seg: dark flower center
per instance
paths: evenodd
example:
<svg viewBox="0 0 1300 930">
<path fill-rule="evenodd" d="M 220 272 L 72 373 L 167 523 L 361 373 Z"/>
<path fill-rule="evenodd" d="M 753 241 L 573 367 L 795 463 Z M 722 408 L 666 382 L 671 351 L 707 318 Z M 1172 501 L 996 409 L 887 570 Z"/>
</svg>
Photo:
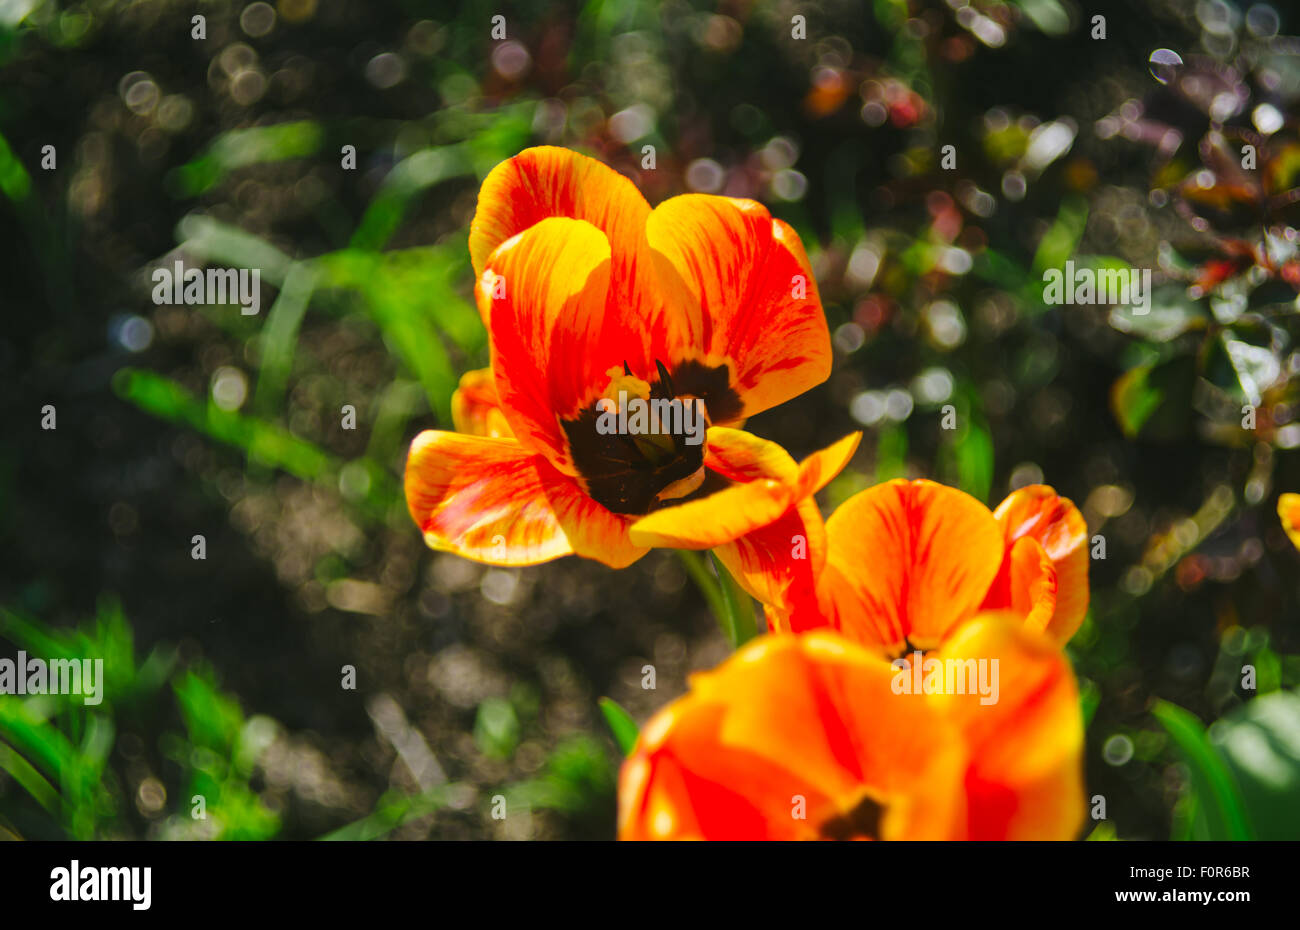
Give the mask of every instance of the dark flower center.
<svg viewBox="0 0 1300 930">
<path fill-rule="evenodd" d="M 880 827 L 886 807 L 872 797 L 864 797 L 851 811 L 827 819 L 820 825 L 819 833 L 822 838 L 830 840 L 880 839 Z"/>
<path fill-rule="evenodd" d="M 730 386 L 728 366 L 710 368 L 692 360 L 678 364 L 672 373 L 659 361 L 652 381 L 642 381 L 624 365 L 621 373 L 611 368 L 609 388 L 574 419 L 562 421 L 572 456 L 590 496 L 612 512 L 637 516 L 684 499 L 705 488 L 703 465 L 705 430 L 710 423 L 734 418 L 740 413 L 740 401 Z"/>
</svg>

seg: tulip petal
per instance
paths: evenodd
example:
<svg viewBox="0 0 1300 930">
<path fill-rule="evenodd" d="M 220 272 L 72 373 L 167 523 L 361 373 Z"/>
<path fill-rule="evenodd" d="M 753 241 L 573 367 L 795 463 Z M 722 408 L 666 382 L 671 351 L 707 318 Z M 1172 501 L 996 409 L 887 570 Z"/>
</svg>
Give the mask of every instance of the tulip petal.
<svg viewBox="0 0 1300 930">
<path fill-rule="evenodd" d="M 741 403 L 739 412 L 713 413 L 714 422 L 750 416 L 796 396 L 828 378 L 831 362 L 829 334 L 813 274 L 797 234 L 756 202 L 692 193 L 667 200 L 650 212 L 644 231 L 652 252 L 657 253 L 656 269 L 662 286 L 672 281 L 682 281 L 698 306 L 699 318 L 682 321 L 691 331 L 688 340 L 698 354 L 697 361 L 710 368 L 726 364 L 730 373 L 730 387 Z"/>
<path fill-rule="evenodd" d="M 451 401 L 451 410 L 453 422 L 457 431 L 465 434 L 492 437 L 512 437 L 513 433 L 501 410 L 491 368 L 468 371 L 461 377 L 458 388 L 453 394 Z"/>
<path fill-rule="evenodd" d="M 543 452 L 560 471 L 575 476 L 577 472 L 560 419 L 572 419 L 587 402 L 593 403 L 609 380 L 606 371 L 627 361 L 642 371 L 647 367 L 645 335 L 629 317 L 626 306 L 607 300 L 610 270 L 608 241 L 592 224 L 577 220 L 550 217 L 500 246 L 492 255 L 478 286 L 479 302 L 493 304 L 489 325 L 493 373 L 503 413 L 520 442 L 534 451 Z"/>
<path fill-rule="evenodd" d="M 727 543 L 778 520 L 791 507 L 790 488 L 770 479 L 731 485 L 711 495 L 655 511 L 637 520 L 630 530 L 632 538 L 638 545 L 682 549 L 710 549 Z"/>
<path fill-rule="evenodd" d="M 996 509 L 994 516 L 1003 529 L 1008 554 L 1018 538 L 1031 537 L 1039 542 L 1053 565 L 1057 577 L 1056 606 L 1046 632 L 1063 645 L 1076 633 L 1087 612 L 1089 600 L 1089 562 L 1087 525 L 1081 514 L 1071 501 L 1057 495 L 1053 488 L 1043 485 L 1032 485 L 1013 492 Z"/>
<path fill-rule="evenodd" d="M 548 217 L 564 217 L 586 221 L 602 232 L 610 244 L 616 280 L 635 280 L 635 256 L 643 247 L 643 228 L 651 208 L 631 181 L 600 161 L 564 148 L 544 146 L 527 149 L 495 167 L 482 184 L 469 238 L 469 250 L 477 279 L 488 268 L 490 255 L 502 244 Z"/>
<path fill-rule="evenodd" d="M 658 510 L 638 520 L 631 531 L 640 545 L 695 549 L 708 549 L 734 540 L 781 517 L 793 502 L 792 495 L 800 470 L 789 454 L 779 445 L 744 431 L 712 426 L 707 432 L 704 466 L 734 483 L 713 494 Z"/>
<path fill-rule="evenodd" d="M 980 606 L 1001 565 L 1003 544 L 1001 530 L 986 507 L 968 494 L 933 482 L 896 480 L 862 491 L 841 505 L 827 521 L 828 555 L 822 582 L 833 605 L 832 622 L 847 636 L 865 644 L 882 645 L 893 655 L 905 650 L 908 643 L 921 649 L 933 648 Z"/>
<path fill-rule="evenodd" d="M 1296 548 L 1300 550 L 1300 494 L 1292 493 L 1284 493 L 1279 496 L 1277 509 L 1282 526 L 1288 537 Z"/>
<path fill-rule="evenodd" d="M 815 633 L 804 636 L 765 636 L 747 645 L 716 670 L 692 676 L 690 693 L 661 712 L 645 728 L 620 778 L 620 835 L 624 838 L 699 836 L 703 838 L 782 839 L 853 835 L 852 815 L 867 806 L 880 812 L 879 820 L 856 824 L 878 838 L 947 838 L 961 834 L 966 816 L 959 782 L 968 765 L 965 751 L 947 721 L 927 699 L 895 695 L 891 687 L 893 671 L 887 663 L 832 634 Z"/>
<path fill-rule="evenodd" d="M 1023 618 L 1024 627 L 1038 633 L 1048 632 L 1057 607 L 1058 578 L 1055 566 L 1040 543 L 1032 537 L 1023 536 L 1013 542 L 1004 559 L 997 578 L 993 582 L 982 606 L 985 610 L 1008 609 Z"/>
<path fill-rule="evenodd" d="M 970 750 L 971 766 L 966 778 L 970 839 L 1062 840 L 1075 838 L 1084 820 L 1083 727 L 1075 678 L 1067 659 L 1051 639 L 1025 629 L 1014 614 L 981 613 L 967 623 L 937 653 L 940 659 L 984 659 L 991 674 L 991 660 L 997 660 L 996 701 L 987 702 L 992 693 L 943 694 L 937 701 L 961 731 Z"/>
<path fill-rule="evenodd" d="M 799 474 L 796 463 L 786 450 L 778 444 L 761 438 L 743 430 L 726 427 L 711 427 L 706 434 L 705 466 L 729 479 L 744 482 L 760 479 L 774 479 L 787 484 Z"/>
<path fill-rule="evenodd" d="M 427 430 L 413 440 L 406 467 L 405 486 L 408 508 L 430 547 L 490 564 L 527 566 L 575 553 L 621 569 L 648 551 L 631 543 L 626 522 L 586 496 L 573 480 L 554 469 L 543 455 L 531 452 L 515 440 Z"/>
<path fill-rule="evenodd" d="M 853 432 L 827 447 L 812 454 L 800 462 L 795 494 L 798 499 L 810 496 L 820 491 L 846 467 L 858 448 L 862 437 L 862 432 Z"/>
<path fill-rule="evenodd" d="M 798 631 L 824 625 L 817 595 L 816 579 L 825 562 L 826 543 L 824 523 L 814 498 L 807 497 L 789 509 L 779 518 L 732 541 L 719 545 L 713 550 L 745 592 L 762 602 L 767 609 L 769 627 L 774 631 Z"/>
<path fill-rule="evenodd" d="M 797 465 L 780 446 L 739 430 L 717 427 L 709 429 L 705 465 L 737 483 L 713 494 L 650 514 L 633 525 L 630 535 L 637 544 L 692 549 L 712 548 L 746 592 L 766 604 L 773 629 L 798 629 L 821 625 L 815 580 L 825 564 L 827 544 L 824 523 L 813 496 L 848 463 L 862 435 L 855 432 Z"/>
</svg>

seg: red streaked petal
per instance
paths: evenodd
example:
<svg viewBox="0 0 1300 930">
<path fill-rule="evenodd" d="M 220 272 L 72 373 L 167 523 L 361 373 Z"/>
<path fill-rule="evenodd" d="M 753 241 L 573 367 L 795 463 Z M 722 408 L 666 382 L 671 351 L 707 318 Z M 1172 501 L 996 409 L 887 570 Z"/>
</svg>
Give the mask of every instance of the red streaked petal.
<svg viewBox="0 0 1300 930">
<path fill-rule="evenodd" d="M 512 437 L 513 433 L 501 410 L 491 368 L 468 371 L 461 377 L 458 388 L 453 394 L 451 401 L 452 419 L 457 431 L 465 434 L 490 437 Z"/>
<path fill-rule="evenodd" d="M 610 249 L 602 233 L 588 223 L 567 219 L 546 219 L 496 250 L 478 285 L 479 301 L 493 304 L 489 325 L 493 373 L 502 410 L 514 433 L 525 446 L 545 454 L 555 466 L 568 474 L 577 474 L 558 418 L 572 416 L 589 395 L 604 385 L 611 355 L 596 351 L 607 336 L 614 357 L 628 342 L 627 334 L 613 331 L 616 323 L 606 315 Z"/>
<path fill-rule="evenodd" d="M 905 637 L 920 649 L 936 647 L 953 629 L 978 609 L 998 571 L 1002 558 L 1002 531 L 986 507 L 965 492 L 932 482 L 895 480 L 860 492 L 840 506 L 827 522 L 828 544 L 828 595 L 835 597 L 835 620 L 846 635 L 874 645 L 883 638 L 892 651 L 903 649 Z"/>
<path fill-rule="evenodd" d="M 1049 486 L 1033 485 L 1012 492 L 993 513 L 1003 531 L 1007 551 L 1021 538 L 1028 537 L 1038 540 L 1056 571 L 1056 608 L 1045 631 L 1059 643 L 1065 643 L 1076 633 L 1086 614 L 1090 597 L 1088 576 L 1089 562 L 1087 525 L 1081 514 L 1069 499 L 1061 497 Z"/>
<path fill-rule="evenodd" d="M 647 724 L 620 778 L 620 834 L 621 838 L 790 839 L 823 836 L 828 820 L 847 814 L 866 796 L 885 805 L 879 826 L 881 838 L 952 838 L 964 830 L 966 813 L 959 782 L 968 765 L 965 750 L 946 719 L 927 699 L 900 698 L 891 689 L 893 668 L 833 634 L 816 633 L 803 636 L 765 636 L 747 645 L 716 670 L 692 676 L 688 695 L 669 706 Z"/>
<path fill-rule="evenodd" d="M 792 482 L 798 475 L 798 468 L 794 460 L 785 449 L 776 443 L 763 439 L 743 430 L 727 427 L 710 427 L 706 433 L 705 466 L 733 481 L 746 482 L 762 479 L 771 479 L 786 483 Z"/>
<path fill-rule="evenodd" d="M 1055 566 L 1040 543 L 1035 538 L 1019 537 L 1011 546 L 982 606 L 987 610 L 1008 609 L 1022 618 L 1026 628 L 1041 633 L 1048 630 L 1056 610 L 1058 582 Z"/>
<path fill-rule="evenodd" d="M 984 660 L 986 681 L 997 683 L 996 694 L 967 689 L 967 693 L 941 695 L 935 700 L 961 731 L 970 750 L 971 766 L 966 777 L 971 840 L 1062 840 L 1075 838 L 1084 820 L 1083 727 L 1074 675 L 1067 659 L 1051 639 L 1025 629 L 1015 614 L 981 613 L 967 623 L 935 654 L 941 660 Z"/>
<path fill-rule="evenodd" d="M 650 248 L 661 257 L 655 264 L 660 281 L 680 280 L 695 298 L 700 316 L 688 323 L 693 344 L 705 365 L 729 365 L 732 386 L 742 401 L 741 417 L 748 417 L 798 395 L 828 378 L 831 360 L 829 335 L 815 280 L 798 235 L 756 202 L 699 194 L 689 194 L 669 199 L 652 210 L 644 228 Z"/>
<path fill-rule="evenodd" d="M 525 150 L 496 166 L 482 183 L 469 238 L 469 248 L 476 276 L 480 278 L 489 264 L 489 257 L 503 243 L 549 217 L 564 217 L 586 221 L 602 232 L 610 243 L 617 278 L 635 275 L 634 259 L 642 243 L 644 225 L 651 208 L 630 180 L 593 158 L 563 148 L 544 146 Z"/>
<path fill-rule="evenodd" d="M 571 479 L 555 470 L 543 455 L 528 451 L 515 440 L 470 436 L 448 432 L 424 431 L 413 441 L 406 465 L 405 490 L 409 510 L 431 548 L 453 552 L 477 561 L 501 565 L 530 565 L 575 553 L 617 568 L 629 565 L 648 550 L 632 544 L 627 534 L 627 522 L 588 498 Z"/>
<path fill-rule="evenodd" d="M 800 499 L 815 494 L 821 490 L 845 468 L 857 450 L 862 437 L 862 432 L 855 432 L 847 435 L 831 445 L 810 455 L 799 463 L 799 471 L 795 494 Z"/>
<path fill-rule="evenodd" d="M 737 582 L 746 592 L 770 609 L 769 625 L 775 630 L 802 630 L 822 625 L 816 580 L 825 560 L 825 530 L 822 517 L 814 499 L 809 496 L 789 509 L 779 518 L 732 541 L 718 545 L 714 551 Z"/>
</svg>

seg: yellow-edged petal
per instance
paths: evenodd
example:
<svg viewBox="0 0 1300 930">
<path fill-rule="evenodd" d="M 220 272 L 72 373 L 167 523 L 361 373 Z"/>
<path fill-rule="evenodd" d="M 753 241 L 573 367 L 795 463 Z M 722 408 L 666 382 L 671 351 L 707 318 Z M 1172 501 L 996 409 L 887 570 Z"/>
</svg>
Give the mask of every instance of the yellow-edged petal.
<svg viewBox="0 0 1300 930">
<path fill-rule="evenodd" d="M 1088 576 L 1089 562 L 1087 525 L 1081 514 L 1070 500 L 1060 496 L 1049 486 L 1033 485 L 1014 491 L 995 509 L 994 516 L 1002 528 L 1008 554 L 1018 539 L 1027 537 L 1035 539 L 1042 547 L 1053 566 L 1056 577 L 1056 606 L 1045 632 L 1059 643 L 1064 644 L 1076 633 L 1086 614 L 1090 598 Z"/>
<path fill-rule="evenodd" d="M 413 441 L 406 466 L 405 489 L 409 511 L 432 548 L 452 552 L 478 561 L 499 565 L 531 565 L 575 553 L 617 568 L 630 564 L 647 551 L 628 539 L 628 523 L 586 496 L 573 480 L 554 469 L 544 456 L 530 451 L 513 439 L 479 437 L 439 431 L 424 431 Z"/>
<path fill-rule="evenodd" d="M 452 394 L 451 405 L 452 420 L 457 431 L 465 434 L 501 438 L 513 437 L 513 433 L 500 407 L 491 368 L 470 370 L 461 376 L 458 389 Z"/>
<path fill-rule="evenodd" d="M 741 402 L 741 419 L 791 399 L 825 380 L 830 373 L 831 351 L 827 324 L 809 262 L 797 235 L 787 224 L 773 219 L 761 203 L 694 193 L 668 199 L 653 210 L 646 221 L 645 236 L 656 257 L 655 266 L 661 286 L 680 281 L 698 304 L 699 319 L 689 323 L 700 362 L 710 366 L 726 364 L 731 372 L 731 385 Z"/>
</svg>

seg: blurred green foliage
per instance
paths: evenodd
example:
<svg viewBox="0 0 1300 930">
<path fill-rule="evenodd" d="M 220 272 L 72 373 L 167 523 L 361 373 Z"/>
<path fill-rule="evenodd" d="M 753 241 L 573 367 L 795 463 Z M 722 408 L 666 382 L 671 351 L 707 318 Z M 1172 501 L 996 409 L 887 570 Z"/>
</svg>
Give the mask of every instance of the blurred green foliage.
<svg viewBox="0 0 1300 930">
<path fill-rule="evenodd" d="M 700 627 L 669 591 L 676 572 L 696 582 L 736 643 L 750 635 L 746 599 L 694 552 L 611 576 L 565 566 L 512 575 L 520 601 L 484 597 L 498 574 L 464 576 L 415 546 L 399 483 L 406 445 L 419 428 L 446 427 L 458 376 L 488 360 L 465 242 L 476 186 L 496 163 L 532 143 L 564 144 L 594 154 L 633 178 L 652 204 L 689 189 L 760 199 L 797 229 L 810 254 L 837 350 L 829 382 L 752 425 L 798 454 L 862 428 L 862 452 L 824 494 L 829 508 L 873 482 L 920 475 L 948 482 L 993 505 L 1013 487 L 1044 480 L 1076 500 L 1106 552 L 1092 563 L 1092 613 L 1071 646 L 1088 727 L 1088 783 L 1111 811 L 1090 837 L 1296 836 L 1295 693 L 1300 681 L 1300 559 L 1276 525 L 1275 491 L 1300 489 L 1295 216 L 1300 62 L 1279 6 L 1101 4 L 1112 31 L 1095 43 L 1079 10 L 1053 0 L 953 5 L 936 0 L 829 2 L 808 10 L 809 39 L 792 42 L 786 7 L 596 0 L 511 12 L 508 43 L 489 42 L 483 2 L 419 12 L 403 4 L 290 5 L 267 36 L 243 29 L 238 6 L 211 9 L 208 44 L 179 43 L 193 12 L 185 4 L 109 5 L 29 1 L 0 6 L 0 203 L 13 243 L 0 254 L 10 325 L 0 344 L 30 411 L 57 399 L 63 440 L 0 451 L 0 517 L 7 549 L 0 637 L 43 655 L 103 656 L 110 681 L 103 706 L 50 696 L 0 697 L 0 826 L 25 837 L 200 835 L 384 838 L 425 823 L 494 836 L 493 802 L 564 813 L 563 830 L 598 836 L 612 829 L 614 765 L 646 713 L 683 683 L 685 658 L 657 695 L 638 686 L 641 657 L 699 656 Z M 312 720 L 377 801 L 319 828 L 263 791 L 258 760 L 282 727 L 217 687 L 247 664 L 271 678 L 287 656 L 331 665 L 356 651 L 412 711 L 413 721 L 447 763 L 449 781 L 412 787 L 327 694 L 272 694 L 275 717 Z M 226 306 L 148 308 L 148 270 L 174 260 L 259 270 L 274 299 L 257 318 Z M 1157 280 L 1151 309 L 1048 306 L 1041 275 L 1070 261 L 1085 268 L 1152 268 Z M 212 514 L 239 522 L 249 557 L 204 577 L 164 557 Z M 467 645 L 501 660 L 503 685 L 461 695 L 414 662 Z M 237 590 L 247 625 L 205 639 L 183 624 L 223 587 Z M 98 590 L 121 590 L 152 646 L 140 662 L 122 611 L 107 600 L 89 624 L 68 622 Z M 1147 61 L 1155 45 L 1182 50 L 1184 83 Z M 166 643 L 184 638 L 201 655 L 236 637 L 224 659 L 180 660 Z M 116 336 L 123 314 L 148 322 L 152 339 L 132 347 Z M 1241 177 L 1239 146 L 1254 140 L 1263 172 Z M 47 139 L 59 145 L 60 170 L 38 168 Z M 286 629 L 285 640 L 249 645 L 265 625 Z M 208 821 L 192 820 L 193 796 L 206 798 Z M 642 169 L 644 145 L 656 146 L 658 167 Z M 1256 669 L 1256 691 L 1241 686 L 1243 665 Z M 340 428 L 346 403 L 364 429 Z M 553 652 L 576 657 L 557 672 Z"/>
</svg>

